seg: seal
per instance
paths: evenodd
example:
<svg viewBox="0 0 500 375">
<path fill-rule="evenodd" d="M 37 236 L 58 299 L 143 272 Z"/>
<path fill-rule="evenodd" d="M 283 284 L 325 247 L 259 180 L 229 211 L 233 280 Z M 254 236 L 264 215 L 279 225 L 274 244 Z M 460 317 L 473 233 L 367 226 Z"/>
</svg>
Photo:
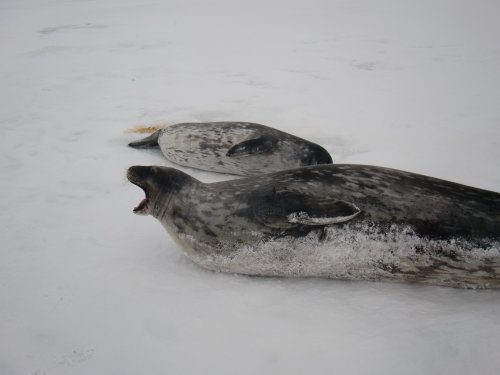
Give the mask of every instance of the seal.
<svg viewBox="0 0 500 375">
<path fill-rule="evenodd" d="M 251 275 L 297 277 L 320 277 L 357 280 L 407 281 L 447 286 L 477 288 L 500 288 L 500 194 L 439 179 L 388 168 L 362 165 L 337 164 L 304 167 L 253 177 L 214 183 L 203 183 L 176 169 L 156 166 L 132 166 L 127 171 L 128 180 L 143 189 L 147 197 L 133 210 L 138 214 L 148 214 L 158 219 L 191 259 L 210 270 Z"/>
<path fill-rule="evenodd" d="M 324 148 L 316 144 L 292 135 L 264 125 L 246 122 L 209 122 L 207 123 L 182 123 L 173 125 L 160 129 L 144 139 L 129 143 L 129 146 L 136 148 L 160 148 L 165 157 L 170 161 L 177 164 L 193 168 L 216 172 L 248 176 L 305 166 L 332 163 L 332 158 Z"/>
</svg>

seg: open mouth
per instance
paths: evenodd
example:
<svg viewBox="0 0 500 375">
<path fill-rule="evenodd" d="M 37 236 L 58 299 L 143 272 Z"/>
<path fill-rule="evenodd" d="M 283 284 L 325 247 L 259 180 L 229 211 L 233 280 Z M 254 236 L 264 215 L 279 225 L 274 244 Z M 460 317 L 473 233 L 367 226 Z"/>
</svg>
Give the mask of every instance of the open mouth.
<svg viewBox="0 0 500 375">
<path fill-rule="evenodd" d="M 133 213 L 146 215 L 148 213 L 149 199 L 146 189 L 138 183 L 131 181 L 133 184 L 141 188 L 144 192 L 146 196 L 133 210 Z"/>
<path fill-rule="evenodd" d="M 138 206 L 133 209 L 133 212 L 139 214 L 145 214 L 148 208 L 148 205 L 149 201 L 147 197 L 141 201 Z"/>
<path fill-rule="evenodd" d="M 133 209 L 133 212 L 137 214 L 147 215 L 148 213 L 149 202 L 150 202 L 148 193 L 146 187 L 140 182 L 135 180 L 133 175 L 130 173 L 128 173 L 127 177 L 130 182 L 139 187 L 143 190 L 145 194 L 145 198 L 140 202 L 138 206 Z"/>
</svg>

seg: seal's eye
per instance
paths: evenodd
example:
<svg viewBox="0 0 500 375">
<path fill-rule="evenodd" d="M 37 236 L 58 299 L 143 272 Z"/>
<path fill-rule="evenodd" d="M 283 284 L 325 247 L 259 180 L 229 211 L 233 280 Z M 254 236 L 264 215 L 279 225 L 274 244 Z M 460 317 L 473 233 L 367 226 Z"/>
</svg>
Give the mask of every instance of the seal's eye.
<svg viewBox="0 0 500 375">
<path fill-rule="evenodd" d="M 156 176 L 158 172 L 157 168 L 153 167 L 152 167 L 149 172 L 149 176 L 152 177 Z"/>
</svg>

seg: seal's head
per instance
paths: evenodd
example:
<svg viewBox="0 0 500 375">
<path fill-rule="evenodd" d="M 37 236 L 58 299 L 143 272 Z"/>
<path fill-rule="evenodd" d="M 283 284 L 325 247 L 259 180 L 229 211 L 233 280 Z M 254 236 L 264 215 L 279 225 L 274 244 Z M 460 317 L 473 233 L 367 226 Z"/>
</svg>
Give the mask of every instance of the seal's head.
<svg viewBox="0 0 500 375">
<path fill-rule="evenodd" d="M 154 166 L 131 166 L 127 172 L 127 179 L 132 183 L 142 188 L 146 196 L 134 210 L 134 213 L 142 215 L 151 215 L 155 216 L 161 208 L 167 205 L 172 195 L 177 192 L 188 184 L 197 181 L 183 172 L 173 168 Z"/>
</svg>

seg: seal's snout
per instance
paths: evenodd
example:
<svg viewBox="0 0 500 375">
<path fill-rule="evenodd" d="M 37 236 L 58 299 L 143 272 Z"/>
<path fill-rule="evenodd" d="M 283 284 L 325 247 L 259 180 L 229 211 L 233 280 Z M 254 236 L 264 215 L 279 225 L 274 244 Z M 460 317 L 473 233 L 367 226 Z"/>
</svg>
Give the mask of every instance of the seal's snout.
<svg viewBox="0 0 500 375">
<path fill-rule="evenodd" d="M 316 157 L 317 164 L 332 164 L 333 162 L 333 160 L 331 156 L 327 151 L 323 149 Z"/>
<path fill-rule="evenodd" d="M 310 165 L 331 164 L 334 162 L 330 154 L 322 147 L 318 145 L 314 144 L 310 144 L 307 149 L 305 157 L 301 160 L 304 166 Z"/>
<path fill-rule="evenodd" d="M 314 145 L 312 148 L 313 154 L 312 152 L 313 159 L 313 163 L 312 161 L 311 165 L 318 164 L 332 164 L 333 162 L 331 155 L 322 147 L 318 145 Z"/>
<path fill-rule="evenodd" d="M 127 177 L 129 181 L 135 184 L 140 185 L 141 182 L 148 178 L 151 174 L 151 172 L 152 168 L 147 166 L 131 166 L 127 171 Z"/>
</svg>

